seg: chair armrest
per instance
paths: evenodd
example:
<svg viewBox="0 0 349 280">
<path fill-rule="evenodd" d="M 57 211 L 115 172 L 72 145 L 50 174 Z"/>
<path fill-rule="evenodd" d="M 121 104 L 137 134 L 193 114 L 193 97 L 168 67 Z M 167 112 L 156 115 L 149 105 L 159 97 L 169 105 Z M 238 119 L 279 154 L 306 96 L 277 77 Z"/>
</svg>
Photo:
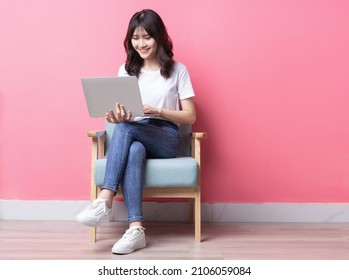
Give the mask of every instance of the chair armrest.
<svg viewBox="0 0 349 280">
<path fill-rule="evenodd" d="M 106 133 L 106 131 L 104 130 L 100 131 L 88 131 L 87 134 L 88 137 L 97 138 L 104 136 Z"/>
<path fill-rule="evenodd" d="M 87 132 L 87 136 L 92 138 L 92 158 L 93 160 L 98 159 L 105 156 L 105 145 L 106 131 L 104 130 L 101 131 L 89 131 Z"/>
<path fill-rule="evenodd" d="M 207 138 L 207 133 L 205 132 L 194 132 L 191 134 L 193 138 L 201 140 L 202 139 Z"/>
</svg>

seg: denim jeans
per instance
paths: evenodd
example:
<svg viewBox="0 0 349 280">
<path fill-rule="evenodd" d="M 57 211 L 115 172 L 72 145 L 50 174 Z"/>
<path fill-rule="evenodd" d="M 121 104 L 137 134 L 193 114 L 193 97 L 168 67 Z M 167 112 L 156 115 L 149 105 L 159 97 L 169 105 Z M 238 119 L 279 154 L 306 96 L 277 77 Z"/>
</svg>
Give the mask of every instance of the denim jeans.
<svg viewBox="0 0 349 280">
<path fill-rule="evenodd" d="M 177 124 L 162 120 L 149 118 L 134 122 L 126 122 L 116 124 L 112 137 L 107 157 L 106 170 L 104 181 L 102 189 L 112 190 L 116 195 L 119 185 L 121 185 L 122 191 L 128 214 L 128 222 L 143 221 L 142 208 L 142 199 L 146 158 L 172 158 L 177 156 L 180 141 Z"/>
</svg>

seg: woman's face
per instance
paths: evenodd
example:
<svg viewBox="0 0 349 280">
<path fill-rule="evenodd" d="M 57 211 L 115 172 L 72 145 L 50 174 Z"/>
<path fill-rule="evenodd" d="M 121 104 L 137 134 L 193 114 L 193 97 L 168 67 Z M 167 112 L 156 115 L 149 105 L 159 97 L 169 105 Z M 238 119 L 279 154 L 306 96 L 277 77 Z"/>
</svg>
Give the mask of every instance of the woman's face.
<svg viewBox="0 0 349 280">
<path fill-rule="evenodd" d="M 131 39 L 131 42 L 133 47 L 144 60 L 149 60 L 149 61 L 157 59 L 156 58 L 157 46 L 157 42 L 149 35 L 148 34 L 143 27 L 137 27 L 135 30 Z"/>
</svg>

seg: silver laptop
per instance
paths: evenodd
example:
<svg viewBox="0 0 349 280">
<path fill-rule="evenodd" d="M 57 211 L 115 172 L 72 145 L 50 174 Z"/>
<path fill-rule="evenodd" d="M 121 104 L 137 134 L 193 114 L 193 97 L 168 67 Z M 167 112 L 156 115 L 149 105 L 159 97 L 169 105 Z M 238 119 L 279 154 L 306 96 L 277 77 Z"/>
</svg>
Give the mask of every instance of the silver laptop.
<svg viewBox="0 0 349 280">
<path fill-rule="evenodd" d="M 117 102 L 124 105 L 125 109 L 131 112 L 133 117 L 137 117 L 144 116 L 143 106 L 140 92 L 137 78 L 134 76 L 129 76 L 125 77 L 109 77 L 87 78 L 82 78 L 81 80 L 86 102 L 88 110 L 89 116 L 97 118 L 103 117 L 104 118 L 107 111 L 111 109 L 115 112 L 115 103 Z"/>
</svg>

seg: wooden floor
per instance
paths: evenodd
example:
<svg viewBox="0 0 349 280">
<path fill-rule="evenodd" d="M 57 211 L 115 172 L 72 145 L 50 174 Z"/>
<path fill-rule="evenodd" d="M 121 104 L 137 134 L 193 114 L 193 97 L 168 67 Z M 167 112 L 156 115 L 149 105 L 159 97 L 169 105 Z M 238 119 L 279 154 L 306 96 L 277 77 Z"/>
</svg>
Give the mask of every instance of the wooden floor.
<svg viewBox="0 0 349 280">
<path fill-rule="evenodd" d="M 202 259 L 275 260 L 325 260 L 329 259 L 340 260 L 349 260 L 349 224 L 317 223 L 206 223 L 202 225 L 202 241 L 199 245 L 194 242 L 193 225 L 183 223 L 151 222 L 145 223 L 146 231 L 147 248 L 135 252 L 129 255 L 115 255 L 111 253 L 111 248 L 116 240 L 122 236 L 126 227 L 126 223 L 120 222 L 113 222 L 98 229 L 97 244 L 89 244 L 88 228 L 73 221 L 0 221 L 0 259 L 17 260 L 27 259 L 50 260 L 125 259 L 140 259 L 144 260 L 155 259 L 188 259 L 193 260 Z"/>
</svg>

